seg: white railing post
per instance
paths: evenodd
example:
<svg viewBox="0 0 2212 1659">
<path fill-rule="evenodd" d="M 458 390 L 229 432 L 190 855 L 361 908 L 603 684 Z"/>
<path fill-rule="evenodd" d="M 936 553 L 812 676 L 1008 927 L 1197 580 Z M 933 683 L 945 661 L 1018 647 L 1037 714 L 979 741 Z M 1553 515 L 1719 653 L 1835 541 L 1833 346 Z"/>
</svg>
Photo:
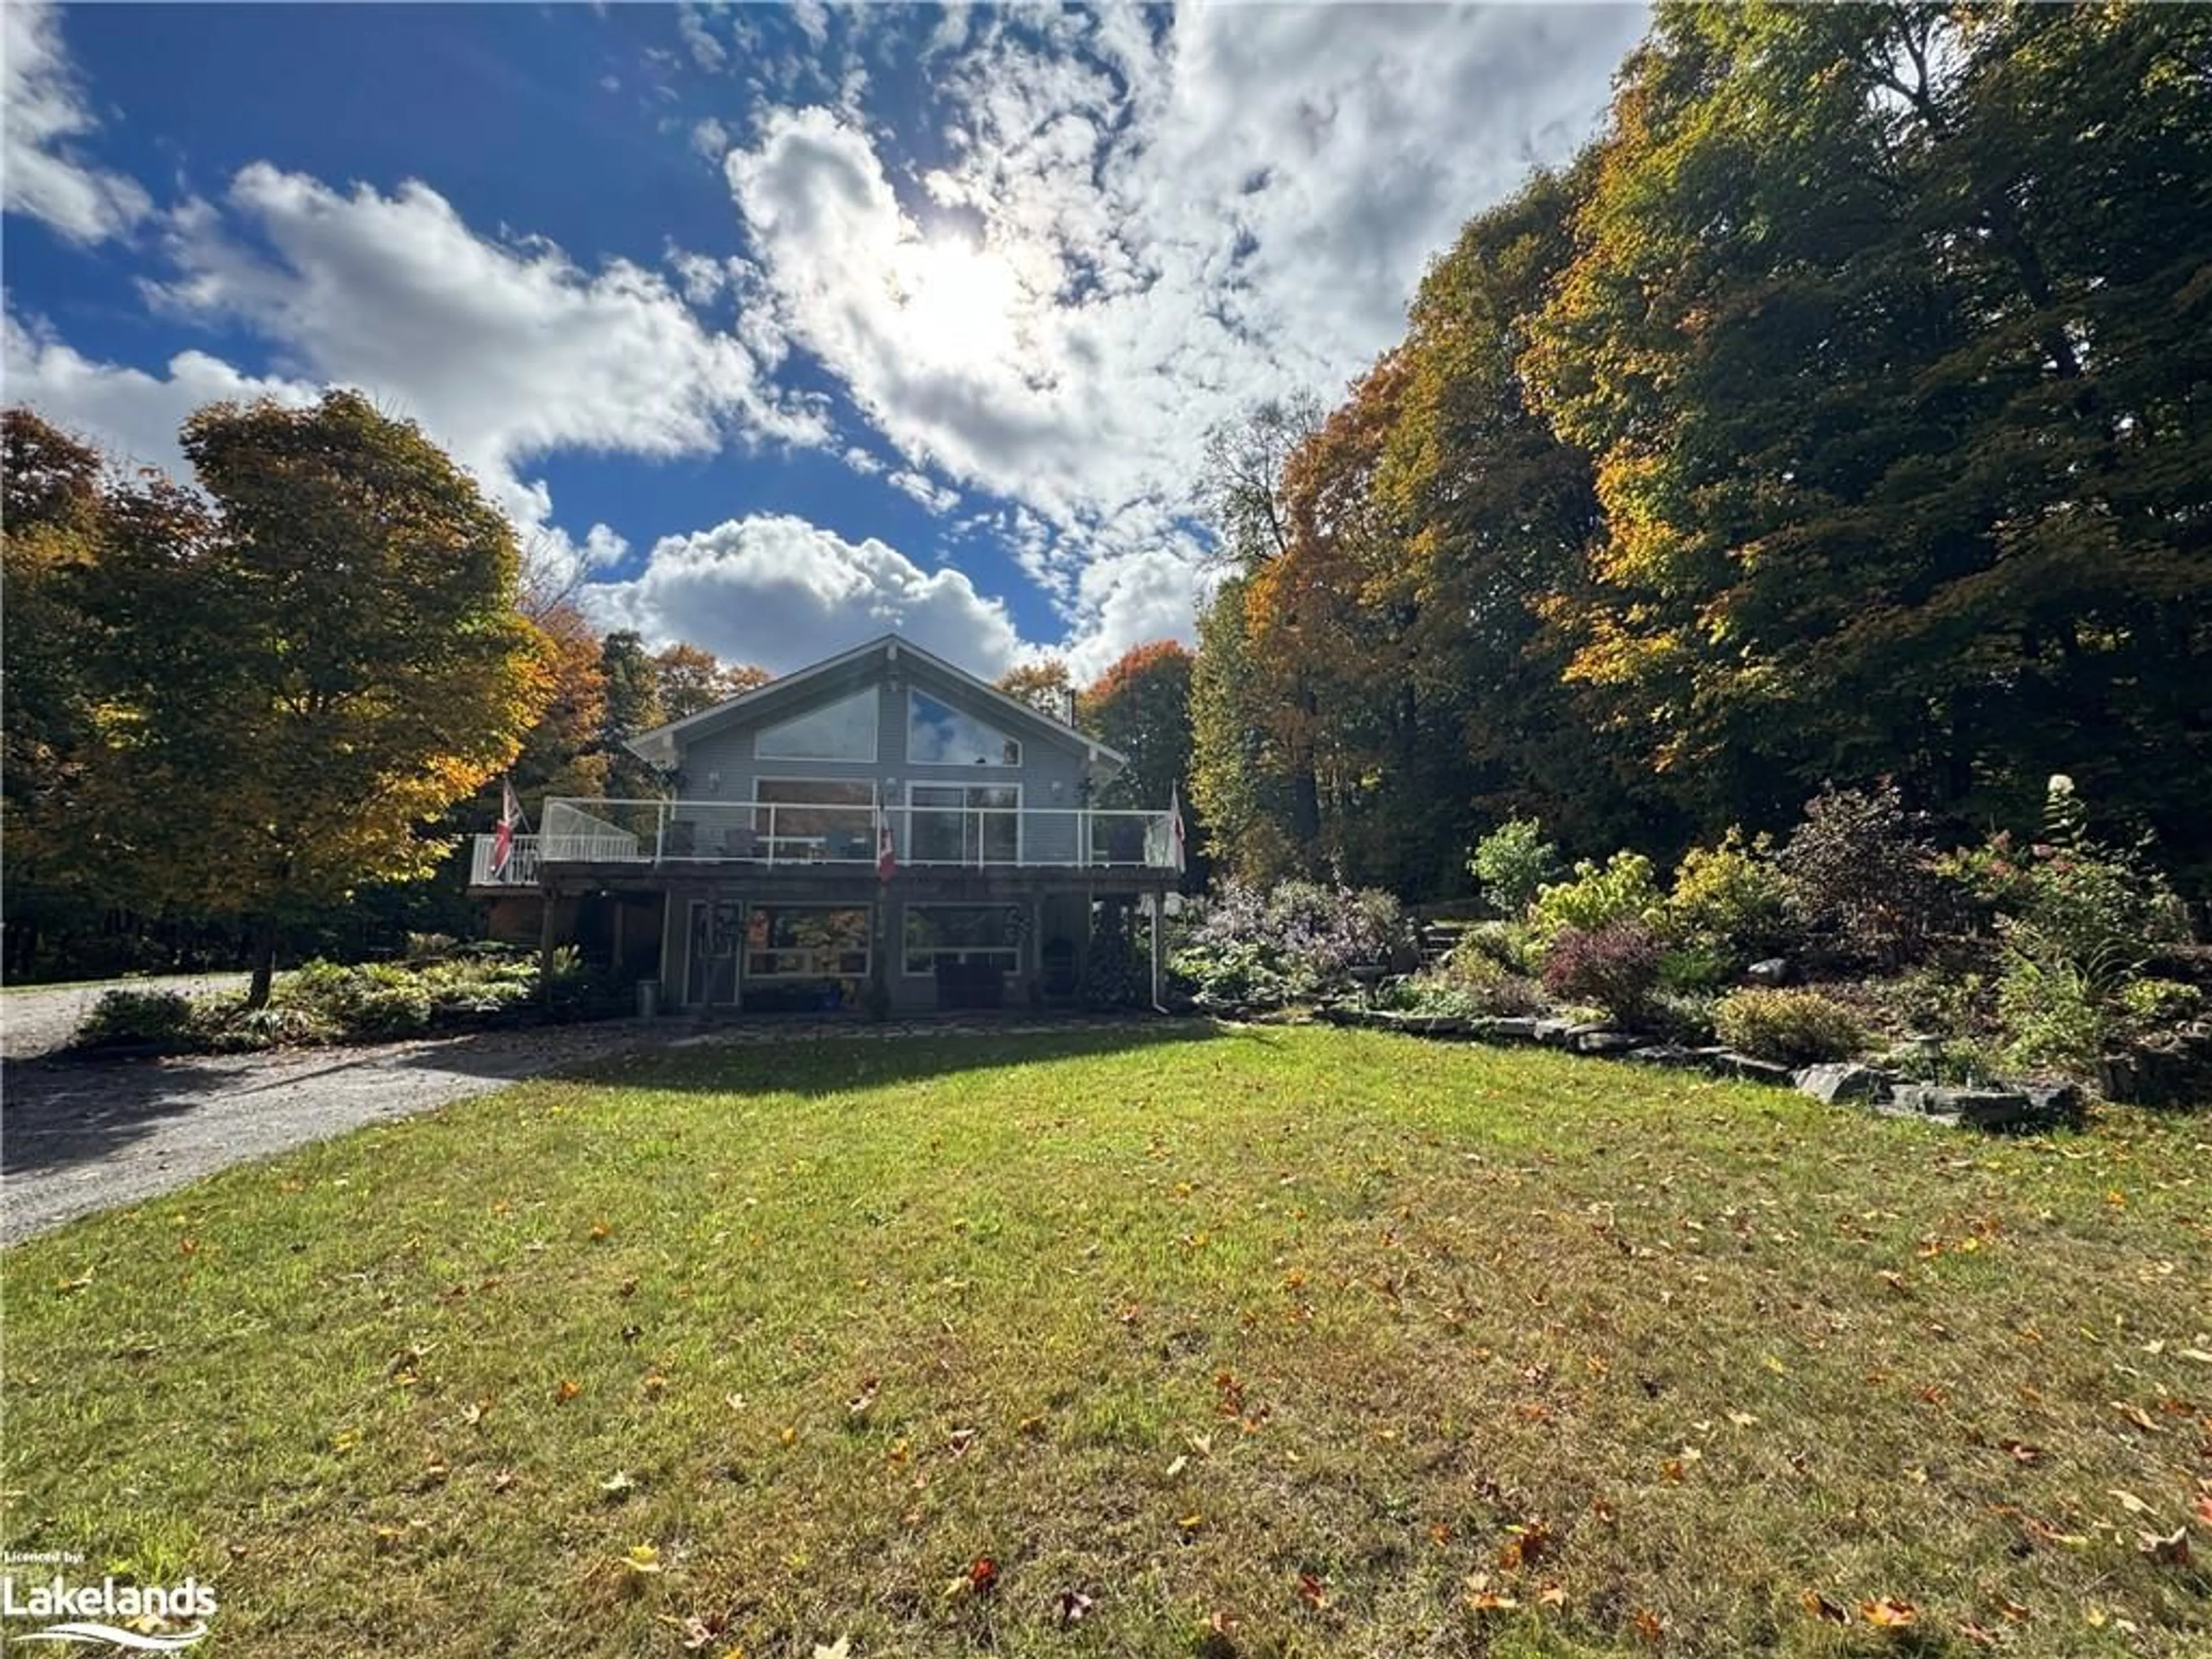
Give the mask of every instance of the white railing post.
<svg viewBox="0 0 2212 1659">
<path fill-rule="evenodd" d="M 654 862 L 659 865 L 665 857 L 665 836 L 668 820 L 669 804 L 665 800 L 656 803 L 656 819 L 654 848 Z"/>
</svg>

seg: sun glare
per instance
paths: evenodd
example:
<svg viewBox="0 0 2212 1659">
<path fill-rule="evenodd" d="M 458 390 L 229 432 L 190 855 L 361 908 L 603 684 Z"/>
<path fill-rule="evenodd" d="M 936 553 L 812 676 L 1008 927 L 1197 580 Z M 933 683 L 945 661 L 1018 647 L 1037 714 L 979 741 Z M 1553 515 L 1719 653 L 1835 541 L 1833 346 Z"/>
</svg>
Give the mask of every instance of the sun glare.
<svg viewBox="0 0 2212 1659">
<path fill-rule="evenodd" d="M 908 342 L 925 355 L 947 362 L 1012 356 L 1015 342 L 1015 309 L 1020 289 L 1012 268 L 997 254 L 957 240 L 931 240 L 902 247 L 893 272 L 893 288 L 905 317 Z"/>
</svg>

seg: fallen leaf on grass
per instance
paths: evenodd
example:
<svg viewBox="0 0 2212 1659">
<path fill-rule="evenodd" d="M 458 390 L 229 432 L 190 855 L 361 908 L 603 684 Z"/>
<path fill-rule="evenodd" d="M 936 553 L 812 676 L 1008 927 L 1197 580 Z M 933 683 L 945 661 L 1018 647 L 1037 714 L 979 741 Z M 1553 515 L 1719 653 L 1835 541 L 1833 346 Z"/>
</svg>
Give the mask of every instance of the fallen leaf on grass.
<svg viewBox="0 0 2212 1659">
<path fill-rule="evenodd" d="M 2112 1401 L 2112 1408 L 2134 1426 L 2146 1433 L 2156 1433 L 2160 1431 L 2157 1424 L 2140 1406 L 2129 1402 Z"/>
<path fill-rule="evenodd" d="M 1841 1626 L 1850 1624 L 1851 1619 L 1849 1610 L 1816 1590 L 1808 1589 L 1802 1593 L 1802 1601 L 1807 1613 L 1820 1620 Z"/>
<path fill-rule="evenodd" d="M 582 1392 L 581 1384 L 571 1379 L 563 1379 L 556 1386 L 553 1396 L 555 1404 L 564 1404 L 578 1396 Z"/>
<path fill-rule="evenodd" d="M 1914 1626 L 1917 1620 L 1917 1610 L 1912 1604 L 1893 1598 L 1884 1598 L 1863 1601 L 1859 1611 L 1869 1624 L 1885 1628 L 1900 1629 Z"/>
<path fill-rule="evenodd" d="M 1326 1609 L 1330 1604 L 1324 1581 L 1311 1573 L 1301 1572 L 1297 1578 L 1297 1593 L 1300 1600 L 1310 1608 L 1317 1612 Z"/>
<path fill-rule="evenodd" d="M 858 1393 L 848 1401 L 848 1412 L 849 1416 L 855 1418 L 862 1417 L 870 1410 L 876 1401 L 879 1389 L 879 1379 L 872 1375 L 863 1378 Z"/>
<path fill-rule="evenodd" d="M 632 1547 L 622 1559 L 622 1565 L 626 1571 L 635 1576 L 645 1577 L 658 1575 L 664 1571 L 658 1549 L 650 1544 L 640 1544 Z"/>
<path fill-rule="evenodd" d="M 2161 1535 L 2148 1532 L 2138 1532 L 2138 1550 L 2156 1564 L 2186 1566 L 2191 1559 L 2188 1530 L 2184 1527 L 2176 1528 L 2171 1534 Z"/>
<path fill-rule="evenodd" d="M 1057 1621 L 1063 1627 L 1071 1626 L 1082 1621 L 1094 1605 L 1092 1597 L 1078 1590 L 1063 1590 L 1058 1599 Z"/>
<path fill-rule="evenodd" d="M 2033 1465 L 2041 1462 L 2045 1455 L 2041 1447 L 2014 1439 L 2006 1439 L 2000 1442 L 2000 1447 L 2010 1455 L 2014 1461 L 2024 1466 Z"/>
<path fill-rule="evenodd" d="M 832 1644 L 816 1644 L 813 1647 L 811 1659 L 850 1659 L 850 1636 L 842 1636 Z"/>
<path fill-rule="evenodd" d="M 618 1470 L 599 1484 L 599 1491 L 610 1498 L 619 1499 L 626 1496 L 635 1489 L 637 1483 L 635 1478 L 626 1471 Z"/>
<path fill-rule="evenodd" d="M 1188 1465 L 1189 1461 L 1188 1455 L 1179 1454 L 1167 1467 L 1165 1473 L 1168 1478 L 1172 1479 L 1179 1475 Z"/>
<path fill-rule="evenodd" d="M 1961 1621 L 1959 1627 L 1960 1634 L 1970 1642 L 1980 1646 L 1994 1646 L 1998 1639 L 1996 1632 L 1971 1620 Z"/>
<path fill-rule="evenodd" d="M 1510 1529 L 1516 1534 L 1501 1549 L 1498 1564 L 1502 1571 L 1510 1571 L 1534 1565 L 1541 1557 L 1549 1553 L 1555 1541 L 1554 1534 L 1540 1522 L 1534 1522 Z"/>
<path fill-rule="evenodd" d="M 1638 1637 L 1648 1645 L 1656 1649 L 1663 1642 L 1664 1630 L 1662 1622 L 1656 1613 L 1648 1609 L 1638 1609 L 1631 1616 L 1630 1624 Z"/>
<path fill-rule="evenodd" d="M 717 1628 L 695 1614 L 681 1618 L 665 1613 L 657 1616 L 660 1622 L 672 1627 L 679 1632 L 682 1646 L 688 1651 L 701 1651 L 714 1639 Z"/>
<path fill-rule="evenodd" d="M 967 1576 L 968 1587 L 971 1594 L 980 1597 L 991 1595 L 998 1588 L 1000 1574 L 994 1560 L 987 1556 L 979 1556 L 972 1562 Z"/>
<path fill-rule="evenodd" d="M 2152 1506 L 2133 1493 L 2123 1489 L 2108 1489 L 2110 1495 L 2118 1500 L 2124 1509 L 2132 1515 L 2145 1516 L 2152 1514 Z"/>
</svg>

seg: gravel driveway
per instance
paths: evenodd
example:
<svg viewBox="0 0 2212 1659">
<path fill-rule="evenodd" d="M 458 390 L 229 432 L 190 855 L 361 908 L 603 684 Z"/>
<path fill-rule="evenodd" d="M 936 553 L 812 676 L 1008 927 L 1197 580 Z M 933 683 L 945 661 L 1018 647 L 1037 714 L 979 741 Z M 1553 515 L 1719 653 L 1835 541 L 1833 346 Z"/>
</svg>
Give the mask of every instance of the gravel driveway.
<svg viewBox="0 0 2212 1659">
<path fill-rule="evenodd" d="M 52 1052 L 66 1043 L 103 994 L 109 989 L 167 990 L 193 996 L 246 988 L 250 977 L 243 973 L 142 978 L 52 989 L 26 988 L 0 995 L 0 1054 L 9 1059 L 23 1059 Z"/>
<path fill-rule="evenodd" d="M 510 1030 L 374 1046 L 159 1060 L 5 1060 L 0 1081 L 0 1243 L 12 1243 L 91 1211 L 139 1202 L 245 1159 L 270 1155 L 372 1122 L 403 1116 L 576 1062 L 680 1036 L 672 1023 L 649 1028 L 626 1022 Z"/>
</svg>

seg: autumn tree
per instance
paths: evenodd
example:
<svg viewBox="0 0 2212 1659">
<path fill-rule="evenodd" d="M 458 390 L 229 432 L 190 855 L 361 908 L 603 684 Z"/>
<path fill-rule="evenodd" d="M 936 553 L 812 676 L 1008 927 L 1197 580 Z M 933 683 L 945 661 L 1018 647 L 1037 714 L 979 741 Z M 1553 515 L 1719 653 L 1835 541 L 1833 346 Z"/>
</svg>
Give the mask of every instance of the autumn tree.
<svg viewBox="0 0 2212 1659">
<path fill-rule="evenodd" d="M 337 903 L 363 883 L 418 880 L 435 870 L 449 843 L 424 831 L 512 761 L 549 691 L 544 638 L 514 611 L 518 559 L 511 530 L 469 477 L 411 424 L 385 417 L 359 394 L 334 391 L 310 409 L 218 404 L 190 416 L 182 434 L 201 495 L 156 480 L 133 483 L 115 500 L 85 607 L 93 633 L 87 659 L 100 695 L 81 803 L 88 850 L 138 896 L 249 923 L 253 941 L 251 1005 L 267 1000 L 280 925 Z"/>
<path fill-rule="evenodd" d="M 997 690 L 1019 700 L 1048 719 L 1064 720 L 1073 686 L 1066 662 L 1056 657 L 1046 656 L 1017 665 L 1001 676 L 994 684 Z"/>
<path fill-rule="evenodd" d="M 1165 640 L 1133 647 L 1079 695 L 1078 722 L 1085 733 L 1123 754 L 1128 764 L 1101 793 L 1095 805 L 1115 809 L 1158 810 L 1177 792 L 1185 799 L 1187 841 L 1194 847 L 1200 839 L 1200 824 L 1188 803 L 1192 744 L 1191 689 L 1193 658 L 1178 641 Z"/>
<path fill-rule="evenodd" d="M 1320 428 L 1324 412 L 1316 398 L 1303 396 L 1264 401 L 1209 432 L 1194 491 L 1230 574 L 1200 620 L 1200 659 L 1209 635 L 1218 646 L 1217 670 L 1194 679 L 1193 793 L 1247 878 L 1314 868 L 1319 850 L 1319 788 L 1311 748 L 1297 720 L 1311 719 L 1316 701 L 1310 688 L 1295 681 L 1285 689 L 1250 648 L 1249 619 L 1243 612 L 1255 577 L 1288 550 L 1291 529 L 1285 482 L 1291 458 Z M 1256 729 L 1285 696 L 1291 701 L 1290 716 L 1263 732 Z M 1233 617 L 1223 606 L 1231 593 L 1240 610 Z"/>
<path fill-rule="evenodd" d="M 83 585 L 96 561 L 106 511 L 103 465 L 97 453 L 26 410 L 11 409 L 0 422 L 4 436 L 4 471 L 0 471 L 0 610 L 7 626 L 7 666 L 0 687 L 0 820 L 4 824 L 8 860 L 7 967 L 11 978 L 30 968 L 45 934 L 82 922 L 85 897 L 70 869 L 77 848 L 76 792 L 94 725 L 94 691 L 86 675 L 89 639 L 82 610 Z"/>
<path fill-rule="evenodd" d="M 606 793 L 611 758 L 602 742 L 607 721 L 608 684 L 603 663 L 603 644 L 588 620 L 571 601 L 555 603 L 534 621 L 545 642 L 546 697 L 539 716 L 526 733 L 510 775 L 518 793 L 532 799 L 547 795 L 598 796 Z"/>
<path fill-rule="evenodd" d="M 627 748 L 629 740 L 664 723 L 658 668 L 635 631 L 618 630 L 608 634 L 600 643 L 599 666 L 605 695 L 598 748 L 607 762 L 607 793 L 618 799 L 647 799 L 659 792 L 659 778 L 652 768 Z"/>
<path fill-rule="evenodd" d="M 771 677 L 766 670 L 751 665 L 725 665 L 711 653 L 687 643 L 678 643 L 664 649 L 653 659 L 658 678 L 658 696 L 662 720 L 671 722 L 690 717 L 767 682 Z"/>
<path fill-rule="evenodd" d="M 1814 9 L 1668 6 L 1625 77 L 1577 228 L 1577 252 L 1534 326 L 1529 373 L 1559 435 L 1593 453 L 1604 526 L 1586 588 L 1558 608 L 1574 648 L 1567 667 L 1700 818 L 1784 818 L 1812 783 L 1895 774 L 1957 823 L 2027 817 L 2048 773 L 2071 772 L 2197 861 L 2212 854 L 2200 796 L 2212 738 L 2187 691 L 2212 675 L 2203 407 L 2212 377 L 2212 89 L 2203 75 L 2212 23 L 2197 8 L 1899 5 Z"/>
<path fill-rule="evenodd" d="M 1253 884 L 1269 883 L 1297 871 L 1301 854 L 1290 831 L 1292 817 L 1291 768 L 1267 724 L 1259 719 L 1264 685 L 1251 651 L 1244 577 L 1225 579 L 1197 617 L 1199 646 L 1193 665 L 1191 688 L 1192 753 L 1189 797 L 1208 829 L 1209 857 L 1215 871 Z"/>
</svg>

